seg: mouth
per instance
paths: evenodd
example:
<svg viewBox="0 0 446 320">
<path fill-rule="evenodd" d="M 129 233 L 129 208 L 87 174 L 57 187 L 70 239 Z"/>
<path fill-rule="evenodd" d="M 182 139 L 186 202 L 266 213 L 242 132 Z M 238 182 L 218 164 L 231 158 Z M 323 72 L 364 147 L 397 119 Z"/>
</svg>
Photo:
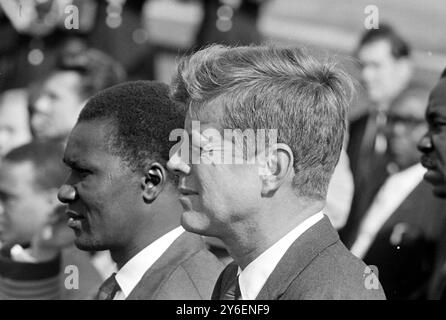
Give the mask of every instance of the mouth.
<svg viewBox="0 0 446 320">
<path fill-rule="evenodd" d="M 179 187 L 178 189 L 179 191 L 183 196 L 198 195 L 198 192 L 194 191 L 194 190 L 183 187 Z"/>
<path fill-rule="evenodd" d="M 431 158 L 425 155 L 424 154 L 421 158 L 420 163 L 421 161 L 422 166 L 429 170 L 433 171 L 437 170 L 436 164 L 434 160 Z"/>
<path fill-rule="evenodd" d="M 68 227 L 73 228 L 80 228 L 82 223 L 85 219 L 86 218 L 82 215 L 76 212 L 71 210 L 67 210 L 66 213 L 66 214 L 68 217 L 68 221 L 67 223 Z"/>
</svg>

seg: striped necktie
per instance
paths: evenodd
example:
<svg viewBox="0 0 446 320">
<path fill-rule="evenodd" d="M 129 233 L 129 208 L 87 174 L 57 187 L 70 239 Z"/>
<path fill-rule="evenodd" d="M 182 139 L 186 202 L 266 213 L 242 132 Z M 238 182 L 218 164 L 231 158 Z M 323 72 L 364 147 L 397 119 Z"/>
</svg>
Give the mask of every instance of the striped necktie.
<svg viewBox="0 0 446 320">
<path fill-rule="evenodd" d="M 235 279 L 235 280 L 228 289 L 222 298 L 222 300 L 241 300 L 241 293 L 240 289 L 238 275 Z"/>
<path fill-rule="evenodd" d="M 117 292 L 120 290 L 120 286 L 116 280 L 116 273 L 114 273 L 100 286 L 96 299 L 99 300 L 112 300 Z"/>
</svg>

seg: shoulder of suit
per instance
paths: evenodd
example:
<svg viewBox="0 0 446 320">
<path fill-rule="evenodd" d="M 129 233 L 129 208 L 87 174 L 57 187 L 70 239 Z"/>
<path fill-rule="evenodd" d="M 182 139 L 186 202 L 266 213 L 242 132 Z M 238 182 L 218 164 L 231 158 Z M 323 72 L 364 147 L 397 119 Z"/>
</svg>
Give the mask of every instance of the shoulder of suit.
<svg viewBox="0 0 446 320">
<path fill-rule="evenodd" d="M 384 293 L 380 283 L 376 290 L 369 290 L 367 281 L 368 271 L 367 267 L 361 260 L 357 258 L 339 241 L 326 248 L 316 256 L 313 260 L 292 283 L 284 295 L 287 296 L 295 294 L 299 296 L 295 299 L 385 299 Z"/>
</svg>

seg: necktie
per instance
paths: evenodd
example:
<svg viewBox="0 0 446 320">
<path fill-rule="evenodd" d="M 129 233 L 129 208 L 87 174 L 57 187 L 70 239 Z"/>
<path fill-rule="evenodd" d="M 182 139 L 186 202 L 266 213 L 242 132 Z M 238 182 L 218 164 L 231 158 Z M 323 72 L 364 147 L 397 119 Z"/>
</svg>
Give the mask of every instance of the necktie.
<svg viewBox="0 0 446 320">
<path fill-rule="evenodd" d="M 119 285 L 115 278 L 116 274 L 117 273 L 113 273 L 100 287 L 97 296 L 96 300 L 111 300 L 113 299 L 115 295 L 120 289 Z"/>
<path fill-rule="evenodd" d="M 238 276 L 226 292 L 223 297 L 222 300 L 241 300 L 241 295 L 240 288 L 238 278 Z"/>
</svg>

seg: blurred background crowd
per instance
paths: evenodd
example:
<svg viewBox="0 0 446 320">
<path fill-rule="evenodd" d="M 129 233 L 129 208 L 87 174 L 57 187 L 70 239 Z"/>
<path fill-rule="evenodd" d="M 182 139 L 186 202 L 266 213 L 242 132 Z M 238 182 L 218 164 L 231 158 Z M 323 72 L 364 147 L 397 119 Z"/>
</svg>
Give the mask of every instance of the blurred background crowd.
<svg viewBox="0 0 446 320">
<path fill-rule="evenodd" d="M 269 42 L 292 46 L 306 46 L 322 58 L 335 58 L 357 81 L 357 93 L 351 107 L 349 132 L 342 155 L 330 186 L 325 212 L 338 230 L 345 245 L 369 265 L 377 265 L 380 280 L 389 299 L 439 299 L 446 288 L 446 202 L 432 196 L 431 187 L 422 181 L 424 170 L 420 165 L 417 144 L 427 129 L 424 118 L 429 94 L 446 66 L 446 34 L 441 27 L 446 11 L 446 4 L 437 0 L 408 0 L 374 1 L 378 11 L 379 29 L 365 28 L 368 1 L 322 0 L 47 0 L 0 0 L 0 249 L 4 258 L 0 258 L 0 298 L 8 296 L 8 277 L 28 277 L 14 272 L 7 259 L 32 263 L 35 257 L 27 255 L 27 248 L 37 246 L 42 257 L 48 248 L 62 251 L 61 265 L 79 265 L 82 289 L 66 291 L 65 298 L 79 299 L 88 298 L 94 287 L 113 272 L 114 266 L 106 252 L 85 253 L 73 248 L 71 231 L 67 228 L 55 193 L 67 174 L 61 160 L 64 143 L 85 101 L 96 92 L 126 80 L 153 79 L 170 82 L 178 57 L 210 44 L 244 45 Z M 209 247 L 226 263 L 229 259 L 217 241 L 208 238 Z M 65 10 L 72 4 L 78 9 L 78 29 L 76 12 Z M 44 274 L 49 267 L 43 265 L 39 273 Z"/>
</svg>

